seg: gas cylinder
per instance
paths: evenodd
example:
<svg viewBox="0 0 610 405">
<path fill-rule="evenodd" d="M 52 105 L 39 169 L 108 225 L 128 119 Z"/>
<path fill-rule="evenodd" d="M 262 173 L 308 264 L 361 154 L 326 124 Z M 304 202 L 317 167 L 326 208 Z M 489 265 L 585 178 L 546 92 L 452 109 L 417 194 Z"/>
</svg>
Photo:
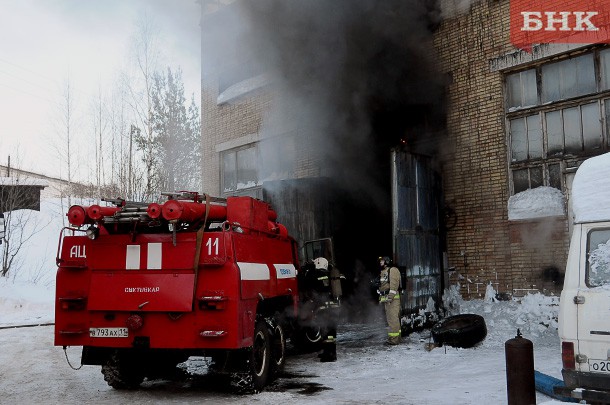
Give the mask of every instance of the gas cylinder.
<svg viewBox="0 0 610 405">
<path fill-rule="evenodd" d="M 536 404 L 534 363 L 533 350 L 533 343 L 529 340 L 522 337 L 520 330 L 517 330 L 517 336 L 505 342 L 506 371 L 507 381 L 507 385 L 508 405 L 523 405 Z"/>
</svg>

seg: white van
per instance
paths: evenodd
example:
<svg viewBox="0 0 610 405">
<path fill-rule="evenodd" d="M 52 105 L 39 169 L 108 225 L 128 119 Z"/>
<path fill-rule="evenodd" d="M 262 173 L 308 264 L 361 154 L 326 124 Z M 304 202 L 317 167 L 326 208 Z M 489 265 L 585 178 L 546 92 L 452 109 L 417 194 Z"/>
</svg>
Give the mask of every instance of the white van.
<svg viewBox="0 0 610 405">
<path fill-rule="evenodd" d="M 562 374 L 566 388 L 560 393 L 593 402 L 610 403 L 610 153 L 585 160 L 578 169 L 573 181 L 571 200 L 574 220 L 563 290 L 560 298 L 559 329 L 563 363 Z"/>
</svg>

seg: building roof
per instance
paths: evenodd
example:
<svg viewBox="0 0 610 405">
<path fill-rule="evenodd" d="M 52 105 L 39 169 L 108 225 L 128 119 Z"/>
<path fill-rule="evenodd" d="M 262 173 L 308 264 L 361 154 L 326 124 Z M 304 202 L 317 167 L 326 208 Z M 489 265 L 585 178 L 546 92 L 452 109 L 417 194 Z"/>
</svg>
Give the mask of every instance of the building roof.
<svg viewBox="0 0 610 405">
<path fill-rule="evenodd" d="M 0 177 L 0 186 L 35 186 L 39 187 L 44 188 L 49 186 L 49 182 L 45 180 L 29 177 Z"/>
</svg>

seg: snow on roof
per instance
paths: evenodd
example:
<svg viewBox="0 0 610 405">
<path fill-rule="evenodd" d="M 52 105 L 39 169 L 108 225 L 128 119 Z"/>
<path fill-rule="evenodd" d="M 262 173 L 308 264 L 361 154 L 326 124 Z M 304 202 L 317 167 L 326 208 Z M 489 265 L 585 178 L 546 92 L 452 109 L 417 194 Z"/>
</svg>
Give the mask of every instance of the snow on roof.
<svg viewBox="0 0 610 405">
<path fill-rule="evenodd" d="M 271 78 L 267 73 L 246 79 L 229 87 L 220 94 L 217 99 L 217 105 L 219 105 L 233 101 L 240 97 L 265 86 L 271 83 Z"/>
<path fill-rule="evenodd" d="M 49 185 L 48 181 L 41 179 L 29 177 L 0 177 L 0 185 L 5 186 L 19 186 L 17 185 L 26 186 L 33 186 L 48 187 Z"/>
<path fill-rule="evenodd" d="M 590 158 L 584 161 L 579 167 L 574 178 L 572 188 L 572 203 L 575 222 L 584 222 L 606 220 L 610 220 L 610 152 L 602 155 Z"/>
<path fill-rule="evenodd" d="M 508 220 L 516 220 L 555 216 L 563 216 L 565 212 L 564 194 L 558 189 L 551 187 L 542 186 L 534 189 L 529 189 L 511 196 L 508 201 Z"/>
</svg>

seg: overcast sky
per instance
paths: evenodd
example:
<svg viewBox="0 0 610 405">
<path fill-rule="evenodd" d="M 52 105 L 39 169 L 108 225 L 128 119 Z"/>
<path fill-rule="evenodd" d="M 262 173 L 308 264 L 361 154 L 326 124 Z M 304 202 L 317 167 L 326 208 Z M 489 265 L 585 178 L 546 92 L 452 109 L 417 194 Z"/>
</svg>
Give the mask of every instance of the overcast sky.
<svg viewBox="0 0 610 405">
<path fill-rule="evenodd" d="M 178 66 L 182 68 L 187 100 L 193 92 L 199 106 L 200 78 L 200 4 L 193 0 L 0 0 L 0 164 L 6 165 L 9 153 L 13 167 L 17 163 L 20 167 L 52 176 L 59 176 L 57 158 L 50 149 L 55 129 L 50 124 L 57 112 L 61 88 L 68 76 L 77 102 L 86 109 L 94 95 L 112 87 L 120 70 L 127 62 L 137 22 L 145 13 L 158 30 L 160 42 L 161 66 L 170 66 L 174 71 Z M 77 132 L 77 136 L 84 136 L 85 130 Z"/>
</svg>

